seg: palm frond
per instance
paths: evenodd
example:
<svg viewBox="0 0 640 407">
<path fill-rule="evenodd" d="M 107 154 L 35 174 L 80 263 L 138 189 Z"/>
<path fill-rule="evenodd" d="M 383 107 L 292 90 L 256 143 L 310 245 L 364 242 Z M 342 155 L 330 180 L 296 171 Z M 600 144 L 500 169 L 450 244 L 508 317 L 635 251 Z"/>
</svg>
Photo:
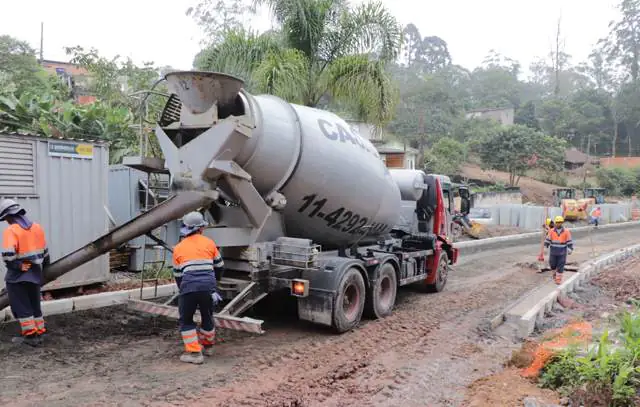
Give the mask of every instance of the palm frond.
<svg viewBox="0 0 640 407">
<path fill-rule="evenodd" d="M 295 49 L 287 49 L 269 52 L 265 58 L 255 71 L 253 76 L 256 87 L 259 91 L 278 96 L 292 103 L 304 104 L 309 84 L 309 63 L 305 55 L 301 52 Z"/>
<path fill-rule="evenodd" d="M 327 71 L 327 75 L 323 75 L 323 82 L 329 94 L 338 102 L 343 104 L 349 108 L 356 114 L 358 119 L 379 126 L 386 124 L 393 116 L 399 97 L 398 92 L 391 78 L 387 73 L 385 64 L 381 61 L 373 60 L 364 55 L 350 55 L 338 59 L 331 64 Z"/>
</svg>

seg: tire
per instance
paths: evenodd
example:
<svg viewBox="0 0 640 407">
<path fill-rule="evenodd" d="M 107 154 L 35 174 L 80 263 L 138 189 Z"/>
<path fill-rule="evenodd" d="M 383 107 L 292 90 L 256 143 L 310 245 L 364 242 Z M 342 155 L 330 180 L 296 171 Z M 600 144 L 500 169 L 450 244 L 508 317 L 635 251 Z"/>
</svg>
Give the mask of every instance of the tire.
<svg viewBox="0 0 640 407">
<path fill-rule="evenodd" d="M 394 266 L 389 263 L 385 263 L 380 268 L 376 282 L 367 291 L 367 295 L 365 305 L 365 314 L 369 317 L 375 319 L 383 318 L 391 314 L 395 304 L 397 292 L 397 278 Z"/>
<path fill-rule="evenodd" d="M 342 333 L 351 330 L 357 326 L 361 319 L 364 309 L 366 290 L 364 279 L 358 269 L 352 267 L 345 272 L 338 286 L 336 298 L 333 311 L 333 327 L 337 333 Z"/>
<path fill-rule="evenodd" d="M 433 292 L 440 292 L 444 290 L 448 277 L 449 268 L 447 252 L 442 251 L 439 258 L 438 262 L 438 266 L 436 280 L 434 284 L 427 285 L 428 291 Z"/>
</svg>

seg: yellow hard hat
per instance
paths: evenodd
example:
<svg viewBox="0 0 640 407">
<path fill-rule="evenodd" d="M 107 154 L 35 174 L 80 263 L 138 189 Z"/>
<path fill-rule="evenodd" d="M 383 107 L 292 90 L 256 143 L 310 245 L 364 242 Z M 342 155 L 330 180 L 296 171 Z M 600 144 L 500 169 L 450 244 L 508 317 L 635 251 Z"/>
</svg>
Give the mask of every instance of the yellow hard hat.
<svg viewBox="0 0 640 407">
<path fill-rule="evenodd" d="M 548 226 L 550 226 L 551 222 L 551 218 L 546 218 L 545 224 Z"/>
<path fill-rule="evenodd" d="M 564 218 L 561 216 L 556 216 L 554 219 L 554 223 L 562 223 L 564 222 Z"/>
</svg>

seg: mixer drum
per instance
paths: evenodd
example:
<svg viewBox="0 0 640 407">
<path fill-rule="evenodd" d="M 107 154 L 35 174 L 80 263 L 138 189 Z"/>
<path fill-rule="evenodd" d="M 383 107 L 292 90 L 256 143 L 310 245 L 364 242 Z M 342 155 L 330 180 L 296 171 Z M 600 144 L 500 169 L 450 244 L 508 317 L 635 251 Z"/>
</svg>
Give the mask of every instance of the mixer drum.
<svg viewBox="0 0 640 407">
<path fill-rule="evenodd" d="M 346 122 L 333 113 L 312 108 L 287 103 L 277 97 L 263 95 L 254 97 L 243 92 L 242 96 L 246 112 L 253 117 L 256 128 L 251 139 L 235 160 L 253 177 L 252 183 L 263 196 L 274 190 L 280 191 L 287 199 L 284 215 L 287 236 L 308 238 L 324 246 L 339 246 L 352 244 L 360 240 L 363 234 L 373 237 L 386 233 L 397 223 L 399 217 L 400 191 L 373 145 L 354 132 Z"/>
</svg>

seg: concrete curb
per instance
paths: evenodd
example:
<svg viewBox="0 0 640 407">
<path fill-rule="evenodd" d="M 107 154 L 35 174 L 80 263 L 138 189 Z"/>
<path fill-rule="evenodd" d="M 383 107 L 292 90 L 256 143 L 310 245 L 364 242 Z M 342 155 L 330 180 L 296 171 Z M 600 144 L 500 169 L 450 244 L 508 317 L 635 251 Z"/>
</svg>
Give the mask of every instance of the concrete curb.
<svg viewBox="0 0 640 407">
<path fill-rule="evenodd" d="M 604 255 L 599 257 L 595 260 L 587 263 L 582 264 L 577 273 L 570 277 L 544 298 L 538 302 L 517 321 L 518 337 L 523 338 L 528 337 L 543 320 L 546 313 L 551 311 L 555 302 L 560 295 L 565 295 L 573 291 L 600 271 L 606 266 L 623 261 L 627 259 L 640 251 L 640 244 L 636 244 Z"/>
<path fill-rule="evenodd" d="M 540 244 L 541 235 L 541 231 L 537 232 L 533 232 L 506 236 L 454 243 L 454 246 L 460 250 L 460 255 L 466 255 L 496 248 L 504 248 L 529 244 Z M 640 221 L 627 222 L 603 225 L 599 226 L 596 233 L 603 233 L 614 232 L 631 228 L 640 227 Z M 594 229 L 593 226 L 583 226 L 569 229 L 574 237 L 581 237 L 585 236 Z"/>
<path fill-rule="evenodd" d="M 68 313 L 78 311 L 99 308 L 116 305 L 126 304 L 129 299 L 150 299 L 158 297 L 166 297 L 176 294 L 178 290 L 176 284 L 167 284 L 157 286 L 157 296 L 154 295 L 155 291 L 155 287 L 144 287 L 141 297 L 140 288 L 86 295 L 56 300 L 42 302 L 42 309 L 44 316 Z M 0 311 L 0 322 L 5 321 L 13 321 L 14 319 L 9 307 Z"/>
</svg>

